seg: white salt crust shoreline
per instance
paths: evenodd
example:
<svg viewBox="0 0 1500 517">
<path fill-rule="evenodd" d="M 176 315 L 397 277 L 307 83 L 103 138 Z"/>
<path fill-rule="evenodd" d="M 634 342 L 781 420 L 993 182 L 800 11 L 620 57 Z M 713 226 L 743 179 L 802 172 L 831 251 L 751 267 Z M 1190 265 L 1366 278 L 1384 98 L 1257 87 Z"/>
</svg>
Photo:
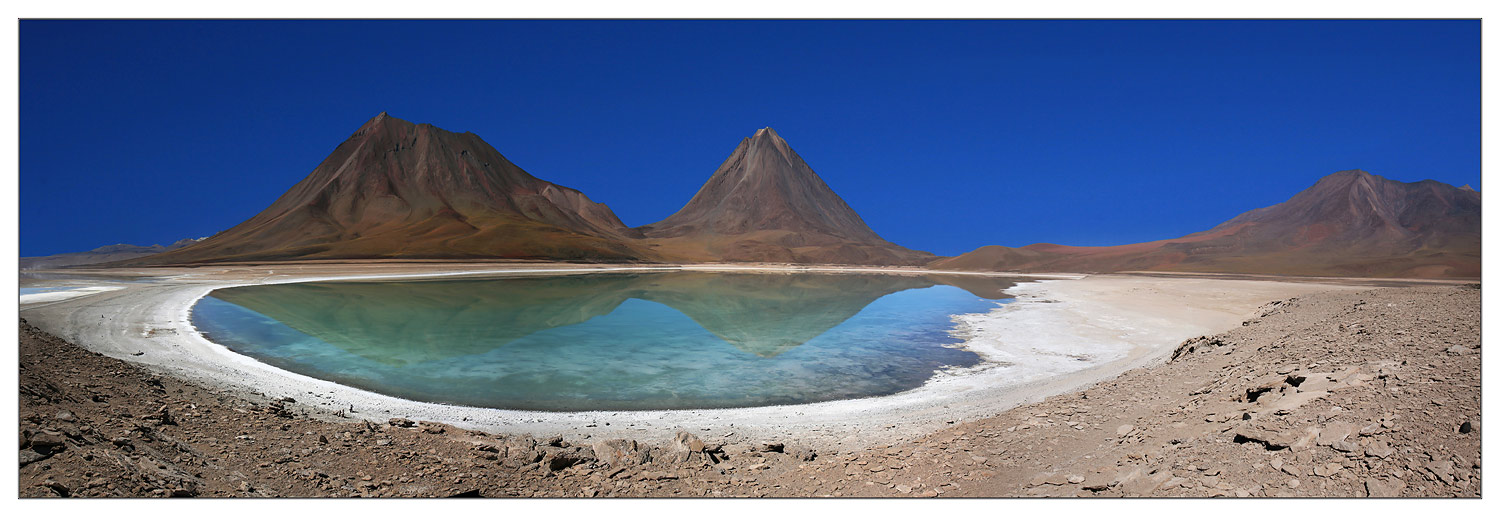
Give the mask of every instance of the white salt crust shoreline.
<svg viewBox="0 0 1500 517">
<path fill-rule="evenodd" d="M 1006 290 L 1017 299 L 986 313 L 955 316 L 955 335 L 984 360 L 977 366 L 940 372 L 920 388 L 888 396 L 787 406 L 703 410 L 548 412 L 488 409 L 421 402 L 391 397 L 279 369 L 234 352 L 201 336 L 188 320 L 192 305 L 215 289 L 247 285 L 334 280 L 359 280 L 489 275 L 691 270 L 719 271 L 932 273 L 978 275 L 983 273 L 865 268 L 692 265 L 657 267 L 494 268 L 381 273 L 289 273 L 282 267 L 247 267 L 163 276 L 157 282 L 137 283 L 43 305 L 22 306 L 21 316 L 40 328 L 93 351 L 233 392 L 288 398 L 326 414 L 342 409 L 352 417 L 381 422 L 393 417 L 440 422 L 492 433 L 566 436 L 571 442 L 621 438 L 663 443 L 679 430 L 691 431 L 709 441 L 782 441 L 822 449 L 844 450 L 921 436 L 957 422 L 992 416 L 1017 405 L 1084 388 L 1133 368 L 1162 361 L 1183 339 L 1220 332 L 1238 324 L 1263 303 L 1316 291 L 1358 288 L 1345 285 L 1220 279 L 1061 275 L 994 275 L 1034 278 Z"/>
<path fill-rule="evenodd" d="M 27 305 L 65 300 L 75 298 L 121 289 L 121 287 L 115 286 L 96 286 L 92 287 L 85 287 L 63 290 L 19 295 L 18 302 L 23 306 Z"/>
</svg>

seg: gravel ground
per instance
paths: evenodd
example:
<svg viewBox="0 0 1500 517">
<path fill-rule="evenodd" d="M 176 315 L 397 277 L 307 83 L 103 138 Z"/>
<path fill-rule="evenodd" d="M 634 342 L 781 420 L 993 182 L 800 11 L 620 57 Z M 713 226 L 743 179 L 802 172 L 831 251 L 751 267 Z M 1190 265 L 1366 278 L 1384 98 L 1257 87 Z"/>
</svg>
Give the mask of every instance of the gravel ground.
<svg viewBox="0 0 1500 517">
<path fill-rule="evenodd" d="M 620 438 L 570 441 L 561 436 L 495 435 L 432 422 L 366 421 L 365 415 L 320 411 L 303 404 L 178 379 L 72 345 L 22 322 L 20 326 L 20 493 L 21 497 L 237 497 L 464 496 L 511 497 L 853 496 L 858 497 L 1164 496 L 1475 497 L 1480 496 L 1480 299 L 1478 285 L 1320 292 L 1274 302 L 1230 332 L 1184 341 L 1169 362 L 1127 371 L 1096 386 L 1011 409 L 994 417 L 954 423 L 937 432 L 869 447 L 830 448 L 784 440 L 775 443 L 689 428 L 669 440 Z"/>
</svg>

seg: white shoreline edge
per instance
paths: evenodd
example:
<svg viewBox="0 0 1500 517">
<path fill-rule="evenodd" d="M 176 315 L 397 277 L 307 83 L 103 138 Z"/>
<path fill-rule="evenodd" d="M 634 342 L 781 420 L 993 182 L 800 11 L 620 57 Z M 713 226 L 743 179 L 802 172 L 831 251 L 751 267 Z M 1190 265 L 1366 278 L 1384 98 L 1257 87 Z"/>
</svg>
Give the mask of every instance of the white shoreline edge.
<svg viewBox="0 0 1500 517">
<path fill-rule="evenodd" d="M 1221 314 L 1205 327 L 1202 323 L 1173 318 L 1121 333 L 1120 318 L 1131 319 L 1135 311 L 1089 299 L 1088 290 L 1071 289 L 1085 282 L 1083 275 L 1028 275 L 871 268 L 687 265 L 683 266 L 532 269 L 481 269 L 468 271 L 329 275 L 271 279 L 277 267 L 267 267 L 260 281 L 181 283 L 197 274 L 167 276 L 162 283 L 129 286 L 108 297 L 91 297 L 22 309 L 22 315 L 48 331 L 105 355 L 143 364 L 223 388 L 275 398 L 288 397 L 327 412 L 354 407 L 351 417 L 379 421 L 394 417 L 434 421 L 492 433 L 566 436 L 575 442 L 620 437 L 663 441 L 682 428 L 712 441 L 782 440 L 823 448 L 859 447 L 932 432 L 953 422 L 991 416 L 1016 405 L 1072 391 L 1162 358 L 1183 339 L 1228 328 L 1225 315 L 1234 320 L 1246 314 Z M 240 286 L 304 282 L 524 274 L 546 274 L 676 270 L 823 272 L 967 275 L 1038 278 L 1006 290 L 1017 298 L 987 313 L 956 316 L 964 348 L 980 355 L 984 362 L 975 367 L 941 371 L 921 387 L 887 396 L 786 406 L 693 410 L 553 412 L 490 409 L 406 400 L 318 379 L 268 365 L 204 338 L 190 322 L 191 307 L 213 290 Z M 1102 362 L 1068 362 L 1055 355 L 1049 360 L 1003 367 L 994 362 L 1016 360 L 1018 349 L 1028 347 L 1053 352 L 1084 349 L 1101 352 Z M 1181 282 L 1273 285 L 1298 291 L 1327 290 L 1336 286 L 1236 280 L 1113 278 L 1118 282 L 1152 284 Z M 1021 321 L 1041 326 L 1041 333 L 1017 329 Z M 1251 307 L 1278 297 L 1265 293 Z"/>
<path fill-rule="evenodd" d="M 89 287 L 69 288 L 63 290 L 19 295 L 18 301 L 19 305 L 33 305 L 41 303 L 60 301 L 106 292 L 122 289 L 124 287 L 114 286 L 93 286 Z"/>
</svg>

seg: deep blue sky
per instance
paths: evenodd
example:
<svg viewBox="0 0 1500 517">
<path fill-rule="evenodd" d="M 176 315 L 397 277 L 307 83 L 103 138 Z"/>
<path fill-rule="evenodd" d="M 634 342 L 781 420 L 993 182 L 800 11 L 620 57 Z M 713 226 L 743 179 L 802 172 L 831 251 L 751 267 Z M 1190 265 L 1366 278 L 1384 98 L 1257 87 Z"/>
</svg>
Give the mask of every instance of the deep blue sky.
<svg viewBox="0 0 1500 517">
<path fill-rule="evenodd" d="M 20 32 L 20 253 L 25 256 L 84 250 L 118 242 L 146 244 L 210 235 L 254 215 L 313 169 L 339 143 L 378 112 L 459 132 L 472 130 L 534 176 L 581 190 L 634 226 L 659 221 L 682 206 L 741 140 L 762 126 L 773 126 L 880 235 L 900 244 L 941 254 L 958 254 L 986 244 L 1111 245 L 1173 237 L 1202 230 L 1247 210 L 1281 202 L 1331 172 L 1358 167 L 1402 182 L 1429 179 L 1480 187 L 1480 24 L 1476 21 L 251 21 L 22 21 Z"/>
</svg>

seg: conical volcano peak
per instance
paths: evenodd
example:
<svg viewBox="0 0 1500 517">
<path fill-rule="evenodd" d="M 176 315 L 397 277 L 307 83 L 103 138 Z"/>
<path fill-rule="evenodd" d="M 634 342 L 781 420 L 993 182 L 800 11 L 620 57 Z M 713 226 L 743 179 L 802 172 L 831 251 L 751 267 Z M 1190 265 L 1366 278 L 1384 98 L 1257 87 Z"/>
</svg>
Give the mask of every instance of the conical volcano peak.
<svg viewBox="0 0 1500 517">
<path fill-rule="evenodd" d="M 1339 179 L 1355 180 L 1378 177 L 1361 169 L 1350 169 L 1336 172 L 1325 176 L 1319 180 L 1320 183 L 1326 180 Z"/>
<path fill-rule="evenodd" d="M 405 120 L 390 116 L 387 112 L 382 111 L 378 114 L 360 126 L 349 138 L 352 139 L 376 132 L 387 132 L 392 129 L 403 132 L 408 129 L 416 127 L 416 124 Z"/>
<path fill-rule="evenodd" d="M 1349 169 L 1340 171 L 1324 176 L 1316 181 L 1308 191 L 1315 192 L 1330 190 L 1344 190 L 1360 185 L 1377 185 L 1386 179 L 1360 169 Z"/>
<path fill-rule="evenodd" d="M 824 182 L 775 130 L 766 126 L 741 142 L 682 209 L 664 220 L 640 228 L 648 237 L 692 241 L 673 243 L 685 247 L 705 247 L 714 258 L 735 261 L 890 264 L 919 264 L 931 259 L 932 255 L 903 248 L 887 241 L 871 230 L 854 210 Z"/>
<path fill-rule="evenodd" d="M 406 122 L 406 121 L 392 117 L 387 113 L 389 112 L 382 111 L 361 126 L 362 129 L 382 124 L 393 119 L 399 122 Z"/>
<path fill-rule="evenodd" d="M 623 225 L 611 210 L 579 192 L 533 177 L 473 133 L 453 133 L 429 124 L 414 124 L 382 112 L 365 123 L 303 179 L 258 215 L 202 242 L 149 258 L 157 263 L 336 258 L 537 258 L 599 260 L 636 260 L 644 255 L 629 243 L 641 234 Z"/>
</svg>

